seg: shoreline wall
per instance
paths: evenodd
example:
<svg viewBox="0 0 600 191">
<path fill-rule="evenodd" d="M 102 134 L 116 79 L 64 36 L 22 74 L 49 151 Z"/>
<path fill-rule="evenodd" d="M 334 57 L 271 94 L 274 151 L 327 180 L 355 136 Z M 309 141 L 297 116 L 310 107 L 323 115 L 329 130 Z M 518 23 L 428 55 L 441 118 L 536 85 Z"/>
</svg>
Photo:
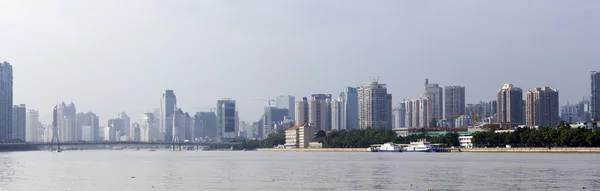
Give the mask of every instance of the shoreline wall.
<svg viewBox="0 0 600 191">
<path fill-rule="evenodd" d="M 261 151 L 280 152 L 367 152 L 367 148 L 297 148 L 293 149 L 291 148 L 287 149 L 279 148 L 258 148 L 257 151 Z"/>
<path fill-rule="evenodd" d="M 552 147 L 551 148 L 545 147 L 537 147 L 533 148 L 529 147 L 523 148 L 468 148 L 470 149 L 461 148 L 459 152 L 500 152 L 523 153 L 600 153 L 600 148 L 594 147 Z"/>
</svg>

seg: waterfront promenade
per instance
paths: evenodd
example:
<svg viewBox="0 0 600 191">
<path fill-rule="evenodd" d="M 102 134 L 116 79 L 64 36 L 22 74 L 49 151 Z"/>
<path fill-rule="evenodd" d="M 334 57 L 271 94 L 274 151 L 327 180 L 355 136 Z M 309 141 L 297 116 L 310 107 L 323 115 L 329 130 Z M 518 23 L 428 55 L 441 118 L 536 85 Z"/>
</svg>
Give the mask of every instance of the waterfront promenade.
<svg viewBox="0 0 600 191">
<path fill-rule="evenodd" d="M 446 152 L 457 152 L 490 153 L 503 153 L 501 152 L 510 153 L 600 153 L 600 148 L 596 147 L 579 147 L 575 148 L 571 147 L 560 147 L 552 148 L 544 147 L 546 148 L 536 147 L 525 147 L 521 148 L 472 148 L 450 149 Z M 256 151 L 271 152 L 367 152 L 367 148 L 305 148 L 295 149 L 273 148 L 260 148 Z"/>
</svg>

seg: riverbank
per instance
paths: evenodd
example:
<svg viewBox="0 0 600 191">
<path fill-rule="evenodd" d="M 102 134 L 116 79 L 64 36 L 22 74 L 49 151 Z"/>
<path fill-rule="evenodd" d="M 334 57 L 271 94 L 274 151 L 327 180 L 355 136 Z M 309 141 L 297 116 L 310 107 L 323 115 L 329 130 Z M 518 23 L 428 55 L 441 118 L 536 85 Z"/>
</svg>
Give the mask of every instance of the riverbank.
<svg viewBox="0 0 600 191">
<path fill-rule="evenodd" d="M 258 148 L 257 151 L 270 152 L 367 152 L 367 148 L 298 148 L 294 149 L 274 148 Z"/>
<path fill-rule="evenodd" d="M 538 147 L 534 148 L 530 147 L 526 147 L 522 148 L 468 148 L 470 149 L 461 148 L 459 152 L 499 152 L 522 153 L 600 153 L 600 148 L 596 147 L 588 147 L 590 148 L 582 147 L 566 147 L 562 148 L 562 147 L 551 148 L 545 147 L 546 148 Z"/>
</svg>

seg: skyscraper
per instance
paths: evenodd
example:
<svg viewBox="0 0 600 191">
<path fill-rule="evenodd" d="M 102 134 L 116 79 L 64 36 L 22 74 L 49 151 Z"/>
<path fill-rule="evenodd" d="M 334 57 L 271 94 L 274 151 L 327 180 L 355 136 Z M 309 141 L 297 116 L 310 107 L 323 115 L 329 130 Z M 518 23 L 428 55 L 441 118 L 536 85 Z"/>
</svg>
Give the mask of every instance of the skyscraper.
<svg viewBox="0 0 600 191">
<path fill-rule="evenodd" d="M 340 123 L 341 128 L 349 130 L 354 129 L 359 129 L 358 105 L 358 88 L 352 87 L 345 87 L 341 95 L 341 107 L 342 112 L 341 117 L 341 125 Z"/>
<path fill-rule="evenodd" d="M 0 141 L 6 140 L 10 140 L 12 136 L 12 118 L 13 96 L 13 70 L 11 65 L 7 62 L 2 62 L 0 65 Z"/>
<path fill-rule="evenodd" d="M 40 137 L 39 128 L 40 125 L 39 120 L 39 112 L 35 110 L 29 110 L 27 111 L 26 118 L 26 131 L 25 129 L 26 136 L 25 140 L 29 142 L 36 142 L 40 141 Z"/>
<path fill-rule="evenodd" d="M 315 99 L 313 96 L 313 100 L 308 101 L 308 107 L 309 123 L 314 127 L 317 129 L 328 131 L 327 116 L 327 112 L 329 109 L 327 108 L 328 104 L 326 103 L 327 101 L 323 99 Z"/>
<path fill-rule="evenodd" d="M 235 100 L 228 99 L 226 100 L 218 100 L 217 105 L 217 121 L 219 137 L 218 138 L 222 140 L 227 141 L 233 140 L 236 136 L 237 132 L 235 130 L 236 121 L 235 118 L 236 108 L 236 104 Z"/>
<path fill-rule="evenodd" d="M 80 112 L 76 114 L 75 123 L 75 140 L 84 140 L 83 137 L 83 127 L 87 125 L 85 125 L 86 120 L 86 116 L 85 113 L 81 112 Z M 85 136 L 90 138 L 89 134 Z M 91 133 L 91 131 L 89 131 L 85 133 Z"/>
<path fill-rule="evenodd" d="M 592 118 L 597 121 L 600 120 L 600 71 L 594 71 L 592 72 L 591 73 L 591 101 L 590 99 L 591 118 Z"/>
<path fill-rule="evenodd" d="M 166 90 L 166 92 L 162 95 L 161 104 L 161 112 L 160 119 L 161 121 L 160 136 L 165 137 L 160 139 L 165 141 L 166 142 L 171 142 L 173 135 L 172 128 L 173 130 L 173 115 L 176 109 L 177 100 L 173 90 Z"/>
<path fill-rule="evenodd" d="M 393 122 L 394 126 L 393 124 L 394 129 L 403 129 L 407 128 L 406 123 L 406 104 L 405 100 L 403 100 L 398 107 L 394 109 L 393 114 L 394 115 Z"/>
<path fill-rule="evenodd" d="M 330 108 L 331 114 L 331 130 L 341 130 L 346 128 L 342 126 L 342 102 L 334 99 L 335 100 L 331 100 L 329 106 L 330 104 L 331 110 Z"/>
<path fill-rule="evenodd" d="M 270 134 L 276 132 L 274 125 L 284 121 L 289 113 L 287 109 L 272 107 L 265 107 L 264 110 L 264 114 L 262 119 L 264 127 L 258 129 L 258 136 L 265 138 Z"/>
<path fill-rule="evenodd" d="M 76 121 L 76 110 L 75 106 L 72 102 L 68 105 L 63 102 L 58 105 L 57 110 L 57 130 L 58 140 L 62 142 L 69 141 L 77 141 L 75 119 Z"/>
<path fill-rule="evenodd" d="M 444 88 L 445 100 L 445 119 L 449 120 L 450 124 L 454 124 L 454 119 L 458 118 L 460 116 L 465 114 L 465 87 L 463 86 L 447 86 Z"/>
<path fill-rule="evenodd" d="M 365 129 L 369 127 L 376 129 L 392 129 L 392 124 L 389 112 L 391 112 L 389 104 L 390 97 L 387 92 L 387 85 L 378 83 L 377 79 L 373 79 L 371 83 L 372 84 L 364 85 L 358 88 L 359 117 L 360 129 Z"/>
<path fill-rule="evenodd" d="M 419 105 L 418 103 L 419 108 L 418 111 L 419 121 L 418 123 L 420 128 L 432 127 L 433 124 L 437 124 L 437 121 L 435 121 L 435 115 L 431 114 L 434 112 L 433 105 L 433 100 L 432 100 L 427 97 L 422 97 L 424 98 L 419 99 Z"/>
<path fill-rule="evenodd" d="M 129 126 L 131 126 L 129 133 L 130 131 L 130 135 L 129 140 L 132 141 L 141 141 L 141 137 L 140 124 L 136 122 L 135 122 Z"/>
<path fill-rule="evenodd" d="M 108 125 L 110 128 L 111 133 L 109 134 L 114 137 L 110 137 L 109 140 L 119 140 L 120 134 L 123 130 L 124 126 L 123 120 L 120 118 L 113 118 L 108 120 Z M 106 140 L 106 137 L 105 138 Z"/>
<path fill-rule="evenodd" d="M 185 132 L 186 122 L 185 114 L 181 109 L 177 109 L 174 114 L 172 124 L 173 122 L 172 136 L 172 142 L 184 142 L 185 138 L 186 130 Z"/>
<path fill-rule="evenodd" d="M 101 141 L 100 136 L 101 128 L 100 130 L 99 123 L 99 117 L 94 113 L 90 111 L 89 110 L 86 114 L 85 112 L 85 118 L 84 125 L 86 126 L 90 126 L 90 132 L 91 134 L 89 135 L 92 141 Z"/>
<path fill-rule="evenodd" d="M 25 141 L 26 137 L 26 106 L 25 104 L 21 104 L 19 105 L 15 105 L 12 109 L 12 139 L 17 140 Z"/>
<path fill-rule="evenodd" d="M 543 88 L 536 88 L 532 91 L 527 91 L 526 96 L 526 125 L 531 126 L 539 126 L 554 127 L 558 125 L 560 120 L 559 115 L 559 95 L 558 90 L 554 89 L 550 89 L 548 86 Z"/>
<path fill-rule="evenodd" d="M 524 121 L 523 116 L 524 116 L 523 111 L 523 103 L 522 96 L 523 98 L 523 93 L 521 89 L 517 87 L 515 87 L 511 84 L 505 84 L 498 92 L 498 113 L 497 111 L 498 118 L 498 122 L 505 126 L 510 126 L 510 127 L 523 124 Z"/>
<path fill-rule="evenodd" d="M 195 137 L 207 137 L 213 139 L 217 138 L 217 118 L 215 112 L 197 112 L 194 117 L 194 129 Z"/>
<path fill-rule="evenodd" d="M 443 89 L 437 84 L 429 84 L 429 83 L 428 79 L 425 79 L 425 91 L 424 96 L 428 98 L 430 101 L 431 106 L 432 110 L 430 111 L 431 115 L 426 117 L 432 121 L 437 121 L 443 118 Z"/>
<path fill-rule="evenodd" d="M 140 133 L 140 141 L 147 142 L 153 141 L 157 139 L 158 133 L 158 129 L 156 121 L 155 123 L 154 113 L 144 113 L 146 114 L 142 114 L 139 125 Z"/>
<path fill-rule="evenodd" d="M 284 95 L 276 97 L 276 108 L 284 109 L 288 109 L 288 114 L 287 116 L 291 119 L 295 119 L 295 97 L 290 95 L 282 96 Z"/>
<path fill-rule="evenodd" d="M 123 122 L 123 131 L 122 131 L 120 136 L 126 136 L 130 137 L 130 141 L 131 139 L 132 135 L 131 132 L 130 134 L 132 125 L 131 127 L 130 117 L 125 113 L 127 112 L 123 112 L 119 114 L 119 119 L 120 117 Z"/>
<path fill-rule="evenodd" d="M 295 113 L 296 117 L 295 116 L 296 124 L 296 125 L 300 125 L 305 123 L 309 123 L 309 105 L 308 101 L 306 97 L 303 97 L 302 101 L 300 101 L 296 102 L 295 111 L 296 109 Z"/>
<path fill-rule="evenodd" d="M 312 99 L 309 103 L 309 122 L 314 128 L 327 131 L 331 130 L 331 105 L 330 107 L 331 94 L 311 94 Z"/>
</svg>

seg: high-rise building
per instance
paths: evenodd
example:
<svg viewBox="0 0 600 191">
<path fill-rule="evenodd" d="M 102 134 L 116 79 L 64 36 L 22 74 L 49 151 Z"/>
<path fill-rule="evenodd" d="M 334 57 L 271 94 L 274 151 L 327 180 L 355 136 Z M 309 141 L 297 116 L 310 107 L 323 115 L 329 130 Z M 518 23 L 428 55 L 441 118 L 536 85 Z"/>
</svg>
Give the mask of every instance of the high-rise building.
<svg viewBox="0 0 600 191">
<path fill-rule="evenodd" d="M 584 122 L 588 121 L 591 119 L 590 110 L 590 104 L 589 100 L 585 100 L 581 101 L 580 101 L 574 104 L 569 104 L 567 101 L 567 105 L 561 107 L 561 111 L 560 112 L 561 116 L 561 120 L 567 123 L 571 123 Z"/>
<path fill-rule="evenodd" d="M 327 107 L 328 105 L 327 100 L 318 99 L 312 98 L 314 99 L 308 102 L 308 108 L 309 122 L 314 128 L 326 131 L 331 130 L 328 127 L 327 121 L 328 113 L 327 114 L 328 109 Z"/>
<path fill-rule="evenodd" d="M 83 126 L 85 126 L 86 117 L 85 113 L 81 112 L 80 112 L 76 114 L 75 123 L 75 140 L 79 141 L 82 140 L 83 134 Z"/>
<path fill-rule="evenodd" d="M 235 130 L 236 121 L 235 117 L 236 109 L 236 104 L 235 100 L 228 99 L 226 100 L 218 100 L 216 109 L 217 113 L 217 123 L 218 127 L 219 139 L 227 141 L 235 139 L 237 133 Z"/>
<path fill-rule="evenodd" d="M 559 95 L 558 90 L 554 89 L 550 89 L 548 86 L 543 88 L 536 88 L 532 91 L 527 91 L 526 96 L 527 97 L 526 104 L 526 125 L 531 126 L 539 126 L 554 127 L 558 125 L 560 121 L 559 116 Z"/>
<path fill-rule="evenodd" d="M 77 133 L 75 119 L 76 121 L 76 110 L 75 106 L 72 102 L 68 105 L 63 102 L 57 106 L 57 132 L 58 140 L 62 142 L 69 141 L 78 141 L 77 138 L 78 138 Z"/>
<path fill-rule="evenodd" d="M 81 129 L 82 135 L 82 136 L 81 140 L 86 141 L 93 141 L 92 138 L 93 140 L 92 133 L 92 127 L 88 125 L 83 125 Z"/>
<path fill-rule="evenodd" d="M 264 110 L 264 114 L 262 119 L 264 127 L 258 129 L 258 135 L 263 138 L 265 138 L 270 134 L 276 132 L 276 130 L 275 125 L 283 121 L 284 121 L 289 113 L 288 109 L 285 109 L 273 107 L 265 107 Z"/>
<path fill-rule="evenodd" d="M 185 114 L 181 109 L 177 109 L 174 114 L 173 117 L 173 122 L 172 120 L 173 125 L 172 134 L 173 132 L 172 142 L 184 142 L 185 138 L 185 129 L 186 123 Z"/>
<path fill-rule="evenodd" d="M 31 109 L 27 111 L 26 116 L 26 131 L 25 129 L 26 136 L 25 140 L 28 142 L 36 142 L 40 141 L 40 137 L 39 128 L 40 125 L 39 120 L 39 112 L 36 110 L 31 110 Z"/>
<path fill-rule="evenodd" d="M 341 130 L 346 128 L 342 126 L 342 111 L 343 105 L 342 107 L 342 102 L 338 100 L 331 100 L 329 106 L 330 104 L 331 110 L 331 130 Z"/>
<path fill-rule="evenodd" d="M 6 140 L 10 140 L 12 136 L 12 118 L 13 96 L 13 70 L 11 65 L 7 62 L 0 62 L 0 141 Z"/>
<path fill-rule="evenodd" d="M 305 123 L 309 123 L 309 106 L 308 99 L 305 97 L 303 97 L 302 101 L 300 101 L 296 102 L 295 111 L 296 109 L 295 113 L 296 117 L 295 116 L 296 124 L 296 125 L 300 125 Z"/>
<path fill-rule="evenodd" d="M 465 114 L 465 87 L 463 86 L 447 86 L 444 88 L 445 100 L 445 119 L 449 120 L 451 124 L 454 124 L 453 121 L 460 116 Z"/>
<path fill-rule="evenodd" d="M 341 128 L 349 130 L 354 129 L 359 129 L 358 105 L 358 88 L 354 87 L 345 87 L 340 100 L 342 105 L 341 124 L 340 123 Z"/>
<path fill-rule="evenodd" d="M 515 87 L 511 84 L 505 84 L 498 92 L 498 109 L 497 116 L 498 122 L 505 126 L 510 126 L 510 127 L 524 124 L 523 113 L 523 108 L 524 104 L 522 99 L 523 93 L 521 88 Z"/>
<path fill-rule="evenodd" d="M 276 97 L 276 108 L 283 109 L 288 109 L 288 114 L 287 116 L 292 119 L 295 119 L 295 97 L 290 95 L 286 95 L 286 96 L 283 95 L 281 96 Z"/>
<path fill-rule="evenodd" d="M 115 136 L 114 137 L 110 137 L 109 140 L 118 140 L 120 136 L 120 131 L 121 133 L 124 128 L 124 124 L 122 119 L 120 118 L 113 118 L 108 120 L 108 127 L 110 127 L 110 131 L 114 133 L 110 133 L 111 136 Z M 105 139 L 107 139 L 106 136 Z"/>
<path fill-rule="evenodd" d="M 89 110 L 86 114 L 85 112 L 85 117 L 83 125 L 85 126 L 89 126 L 90 128 L 90 132 L 88 132 L 92 134 L 89 135 L 91 140 L 94 141 L 101 141 L 100 137 L 101 131 L 100 127 L 99 126 L 99 117 L 94 113 L 90 111 Z"/>
<path fill-rule="evenodd" d="M 437 84 L 429 84 L 429 83 L 428 79 L 425 79 L 425 90 L 424 97 L 428 97 L 427 98 L 430 102 L 432 110 L 430 112 L 430 116 L 425 117 L 436 122 L 441 119 L 443 118 L 443 89 Z"/>
<path fill-rule="evenodd" d="M 197 112 L 194 117 L 194 131 L 195 137 L 203 137 L 201 138 L 207 137 L 213 139 L 217 138 L 217 121 L 216 114 L 213 112 Z"/>
<path fill-rule="evenodd" d="M 591 91 L 590 108 L 591 118 L 592 118 L 597 121 L 600 120 L 600 71 L 594 71 L 592 72 L 591 73 Z"/>
<path fill-rule="evenodd" d="M 406 123 L 406 112 L 407 114 L 406 108 L 406 104 L 405 100 L 403 100 L 398 107 L 394 109 L 393 114 L 394 115 L 393 120 L 393 128 L 396 129 L 405 129 L 407 128 Z"/>
<path fill-rule="evenodd" d="M 387 85 L 383 84 L 379 84 L 375 78 L 370 84 L 359 87 L 358 92 L 359 114 L 359 123 L 361 129 L 365 129 L 369 127 L 375 129 L 392 129 L 391 115 L 388 113 L 391 112 L 389 103 L 390 97 L 387 92 Z"/>
<path fill-rule="evenodd" d="M 162 95 L 161 104 L 161 116 L 160 114 L 161 126 L 159 134 L 159 136 L 165 138 L 160 138 L 160 139 L 165 141 L 166 142 L 171 142 L 173 135 L 172 128 L 173 130 L 173 115 L 176 110 L 177 100 L 173 90 L 166 90 L 166 92 Z"/>
<path fill-rule="evenodd" d="M 309 103 L 309 123 L 316 128 L 327 131 L 331 130 L 331 105 L 330 107 L 331 94 L 311 94 L 312 99 Z"/>
<path fill-rule="evenodd" d="M 413 98 L 405 101 L 406 105 L 405 123 L 406 123 L 407 128 L 420 128 L 421 126 L 421 107 L 422 99 L 424 99 L 425 98 L 415 99 Z"/>
<path fill-rule="evenodd" d="M 131 123 L 130 121 L 130 117 L 125 113 L 127 112 L 123 112 L 119 114 L 119 118 L 121 118 L 123 122 L 123 131 L 122 131 L 120 136 L 125 136 L 130 137 L 130 141 L 131 140 L 132 134 L 130 133 L 132 129 Z"/>
<path fill-rule="evenodd" d="M 26 105 L 24 104 L 19 104 L 21 105 L 17 105 L 13 106 L 12 111 L 12 131 L 11 129 L 12 134 L 11 138 L 14 140 L 18 140 L 25 141 L 26 139 Z"/>
<path fill-rule="evenodd" d="M 419 105 L 418 103 L 419 109 L 418 108 L 419 114 L 418 113 L 419 118 L 419 122 L 420 128 L 432 127 L 433 124 L 437 124 L 436 118 L 433 116 L 437 116 L 431 113 L 435 112 L 434 111 L 433 106 L 433 100 L 428 98 L 429 97 L 424 97 L 419 100 Z"/>
<path fill-rule="evenodd" d="M 130 135 L 129 137 L 129 141 L 141 141 L 141 135 L 140 124 L 136 122 L 135 122 L 130 125 L 131 126 L 129 131 Z"/>
<path fill-rule="evenodd" d="M 139 125 L 140 133 L 140 141 L 147 142 L 149 142 L 154 141 L 158 139 L 158 127 L 156 121 L 155 123 L 154 113 L 144 113 L 146 114 L 142 114 Z"/>
<path fill-rule="evenodd" d="M 194 136 L 193 119 L 192 118 L 187 111 L 186 113 L 185 111 L 185 139 L 190 141 L 194 140 L 195 137 Z"/>
<path fill-rule="evenodd" d="M 413 111 L 413 103 L 412 99 L 405 99 L 403 102 L 405 106 L 405 126 L 406 128 L 410 128 L 414 126 L 412 126 L 413 121 L 412 120 L 413 116 L 412 116 L 414 112 Z"/>
</svg>

